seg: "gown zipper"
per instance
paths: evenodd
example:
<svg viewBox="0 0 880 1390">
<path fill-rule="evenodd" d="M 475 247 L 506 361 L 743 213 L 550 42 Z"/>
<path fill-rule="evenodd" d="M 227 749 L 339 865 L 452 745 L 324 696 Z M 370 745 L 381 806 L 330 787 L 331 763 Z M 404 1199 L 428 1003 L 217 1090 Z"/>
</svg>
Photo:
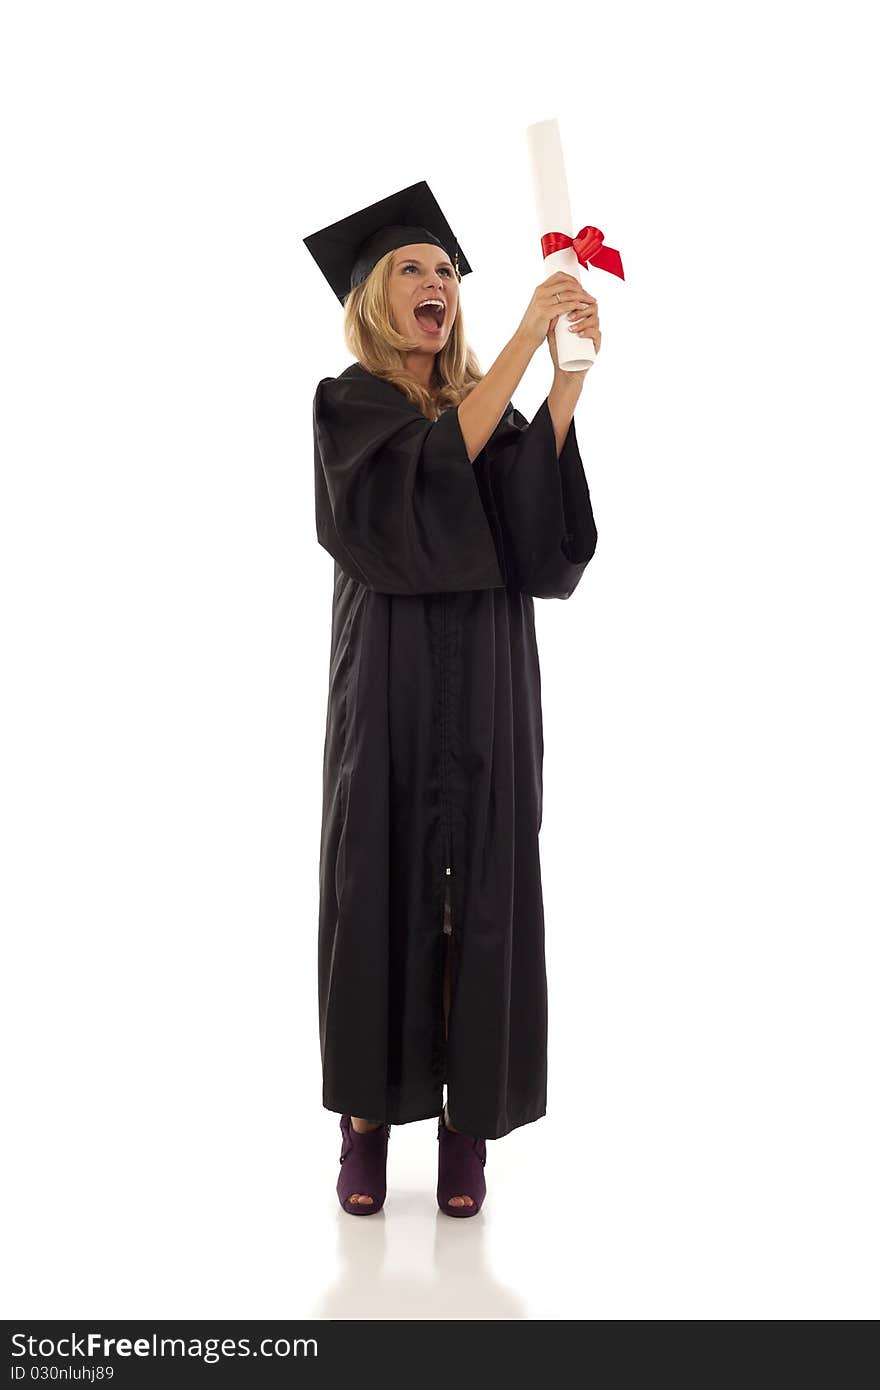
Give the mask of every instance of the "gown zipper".
<svg viewBox="0 0 880 1390">
<path fill-rule="evenodd" d="M 451 860 L 451 833 L 448 798 L 447 726 L 447 692 L 446 669 L 448 633 L 447 622 L 447 595 L 441 594 L 442 637 L 441 649 L 441 806 L 444 840 L 444 859 L 445 869 L 443 889 L 443 917 L 441 929 L 445 928 L 446 904 L 446 896 L 449 888 L 448 879 L 452 875 Z"/>
<path fill-rule="evenodd" d="M 445 938 L 441 976 L 441 1035 L 443 1039 L 444 1060 L 448 1043 L 448 1023 L 444 1019 L 444 996 L 447 972 L 449 976 L 450 997 L 449 1004 L 451 1013 L 451 987 L 453 938 L 450 881 L 452 875 L 451 856 L 451 830 L 447 789 L 448 766 L 447 761 L 447 687 L 446 670 L 448 633 L 447 624 L 447 598 L 445 594 L 441 596 L 441 622 L 442 626 L 441 655 L 440 761 L 441 813 L 443 832 L 444 858 L 441 917 L 441 938 Z M 447 930 L 447 905 L 449 910 L 449 925 Z"/>
<path fill-rule="evenodd" d="M 452 874 L 451 866 L 447 866 L 445 870 L 444 883 L 444 900 L 442 929 L 446 935 L 451 935 L 451 900 L 449 879 Z M 448 905 L 450 924 L 448 930 L 446 924 L 446 909 Z"/>
<path fill-rule="evenodd" d="M 441 931 L 441 938 L 444 942 L 442 956 L 440 1003 L 441 1035 L 443 1042 L 444 1066 L 448 1047 L 448 1021 L 444 1008 L 447 979 L 449 987 L 449 1011 L 451 1015 L 452 999 L 452 981 L 453 945 L 451 896 L 449 885 L 452 872 L 451 866 L 447 865 L 445 871 Z M 447 928 L 447 905 L 449 910 L 449 924 Z"/>
</svg>

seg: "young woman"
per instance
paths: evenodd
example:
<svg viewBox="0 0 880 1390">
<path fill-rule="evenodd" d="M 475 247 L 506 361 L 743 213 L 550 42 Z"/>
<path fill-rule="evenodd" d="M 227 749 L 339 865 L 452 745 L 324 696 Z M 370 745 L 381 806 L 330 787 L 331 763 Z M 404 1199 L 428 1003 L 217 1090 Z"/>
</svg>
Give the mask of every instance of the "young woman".
<svg viewBox="0 0 880 1390">
<path fill-rule="evenodd" d="M 515 331 L 488 372 L 482 374 L 463 330 L 457 245 L 438 209 L 428 227 L 383 220 L 342 260 L 350 285 L 334 284 L 345 308 L 345 342 L 355 361 L 337 376 L 321 379 L 313 399 L 317 538 L 335 559 L 320 861 L 319 1004 L 324 1106 L 339 1113 L 343 1140 L 337 1194 L 344 1209 L 355 1216 L 376 1213 L 385 1201 L 390 1125 L 437 1118 L 439 1206 L 448 1216 L 475 1216 L 485 1197 L 486 1143 L 542 1116 L 546 1109 L 547 990 L 538 838 L 542 813 L 543 728 L 533 598 L 570 598 L 596 548 L 596 530 L 572 417 L 586 374 L 559 370 L 554 333 L 558 315 L 600 347 L 597 304 L 574 277 L 558 271 L 537 286 Z M 548 395 L 529 424 L 509 399 L 544 341 L 554 369 Z"/>
</svg>

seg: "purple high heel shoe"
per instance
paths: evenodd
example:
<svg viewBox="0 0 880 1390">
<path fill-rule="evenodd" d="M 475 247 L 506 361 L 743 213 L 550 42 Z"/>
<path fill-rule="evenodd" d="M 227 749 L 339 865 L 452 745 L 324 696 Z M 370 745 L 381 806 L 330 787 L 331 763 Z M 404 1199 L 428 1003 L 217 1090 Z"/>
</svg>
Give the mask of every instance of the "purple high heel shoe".
<svg viewBox="0 0 880 1390">
<path fill-rule="evenodd" d="M 443 1109 L 441 1109 L 438 1124 L 438 1168 L 437 1201 L 439 1209 L 447 1215 L 454 1217 L 472 1217 L 480 1211 L 486 1194 L 486 1184 L 484 1171 L 486 1160 L 486 1140 L 474 1138 L 458 1131 L 450 1131 L 445 1122 Z M 472 1199 L 472 1205 L 449 1206 L 449 1197 L 469 1195 Z"/>
<path fill-rule="evenodd" d="M 339 1120 L 343 1138 L 340 1160 L 341 1168 L 337 1183 L 337 1194 L 341 1205 L 347 1213 L 359 1216 L 373 1214 L 382 1209 L 386 1196 L 386 1163 L 391 1124 L 381 1124 L 366 1133 L 357 1133 L 353 1128 L 350 1115 L 343 1114 Z M 374 1199 L 371 1203 L 351 1202 L 351 1194 L 370 1195 Z"/>
</svg>

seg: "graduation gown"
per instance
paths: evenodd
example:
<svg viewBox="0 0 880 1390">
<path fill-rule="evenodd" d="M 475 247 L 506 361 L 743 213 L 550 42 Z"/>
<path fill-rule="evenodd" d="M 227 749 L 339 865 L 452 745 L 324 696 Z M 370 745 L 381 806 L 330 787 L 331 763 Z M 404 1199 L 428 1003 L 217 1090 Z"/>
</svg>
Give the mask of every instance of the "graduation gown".
<svg viewBox="0 0 880 1390">
<path fill-rule="evenodd" d="M 451 1122 L 467 1134 L 496 1139 L 546 1111 L 547 995 L 539 840 L 542 815 L 543 728 L 533 598 L 570 598 L 594 552 L 598 539 L 573 420 L 559 458 L 547 399 L 529 423 L 511 403 L 478 458 L 469 461 L 455 408 L 432 422 L 396 388 L 356 363 L 318 383 L 313 404 L 317 538 L 335 560 L 320 843 L 318 977 L 324 1107 L 396 1125 L 439 1115 L 445 1081 Z M 444 1034 L 442 988 L 447 942 L 451 953 L 451 1004 L 447 1038 Z"/>
</svg>

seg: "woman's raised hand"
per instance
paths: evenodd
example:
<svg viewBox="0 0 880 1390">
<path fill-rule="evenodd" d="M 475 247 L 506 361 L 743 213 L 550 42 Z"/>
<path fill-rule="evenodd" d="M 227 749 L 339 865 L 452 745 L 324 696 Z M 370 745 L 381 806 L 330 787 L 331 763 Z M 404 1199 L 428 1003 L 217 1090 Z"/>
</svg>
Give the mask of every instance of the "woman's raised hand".
<svg viewBox="0 0 880 1390">
<path fill-rule="evenodd" d="M 572 319 L 573 324 L 579 318 L 577 332 L 590 332 L 598 351 L 598 322 L 595 298 L 585 291 L 576 277 L 564 271 L 556 271 L 537 287 L 516 332 L 536 351 L 543 339 L 552 344 L 552 334 L 559 316 L 573 310 L 579 311 Z M 556 351 L 551 344 L 551 355 L 556 366 Z"/>
</svg>

